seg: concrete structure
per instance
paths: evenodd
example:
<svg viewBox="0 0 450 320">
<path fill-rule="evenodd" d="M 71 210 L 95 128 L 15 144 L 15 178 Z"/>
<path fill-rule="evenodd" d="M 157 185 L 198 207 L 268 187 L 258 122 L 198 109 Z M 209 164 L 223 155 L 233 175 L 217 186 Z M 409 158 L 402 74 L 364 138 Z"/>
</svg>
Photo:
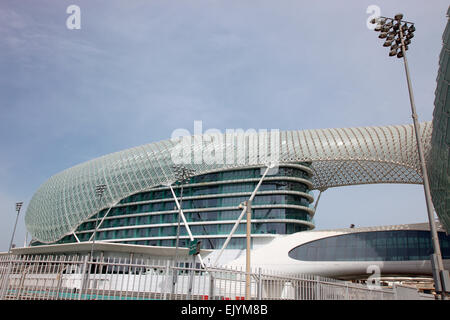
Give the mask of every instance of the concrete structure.
<svg viewBox="0 0 450 320">
<path fill-rule="evenodd" d="M 377 271 L 379 277 L 401 276 L 405 277 L 432 276 L 431 264 L 429 257 L 433 251 L 428 224 L 423 222 L 422 224 L 399 225 L 361 228 L 352 228 L 332 230 L 308 231 L 280 237 L 263 248 L 254 250 L 251 257 L 252 267 L 287 272 L 296 274 L 301 273 L 312 274 L 341 279 L 366 279 Z M 450 238 L 440 226 L 439 231 L 439 237 L 445 268 L 450 269 Z M 231 262 L 226 265 L 234 267 L 241 267 L 245 265 L 245 258 L 243 257 Z"/>
</svg>

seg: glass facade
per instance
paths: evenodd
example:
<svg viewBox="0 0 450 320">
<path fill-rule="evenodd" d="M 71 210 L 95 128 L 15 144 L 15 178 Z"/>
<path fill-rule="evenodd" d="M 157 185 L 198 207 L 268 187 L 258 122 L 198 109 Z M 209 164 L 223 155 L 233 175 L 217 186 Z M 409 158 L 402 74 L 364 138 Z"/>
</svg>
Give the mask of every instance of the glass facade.
<svg viewBox="0 0 450 320">
<path fill-rule="evenodd" d="M 396 231 L 382 231 L 354 233 L 320 239 L 299 246 L 291 250 L 288 254 L 293 259 L 305 261 L 399 261 L 422 260 L 429 260 L 431 255 L 434 251 L 432 245 L 429 231 L 403 230 Z M 450 236 L 440 231 L 439 238 L 443 259 L 450 259 Z"/>
<path fill-rule="evenodd" d="M 435 92 L 433 119 L 433 131 L 432 133 L 429 172 L 429 179 L 433 204 L 441 222 L 447 231 L 450 231 L 450 20 L 448 20 L 446 27 L 442 36 L 443 44 L 439 58 L 439 67 L 437 77 L 437 86 Z M 450 6 L 447 14 L 449 17 L 450 11 Z"/>
<path fill-rule="evenodd" d="M 339 186 L 378 183 L 422 183 L 420 164 L 415 152 L 416 139 L 412 125 L 392 126 L 281 131 L 275 137 L 264 130 L 260 132 L 235 132 L 230 139 L 228 134 L 219 134 L 217 139 L 194 139 L 180 150 L 182 139 L 171 139 L 143 145 L 113 153 L 87 161 L 53 175 L 36 190 L 26 210 L 25 225 L 32 238 L 47 244 L 54 243 L 75 230 L 81 224 L 92 217 L 99 211 L 121 200 L 128 202 L 137 200 L 139 204 L 164 196 L 155 194 L 153 199 L 151 194 L 144 193 L 160 186 L 172 184 L 177 180 L 173 154 L 180 156 L 179 150 L 191 155 L 201 150 L 213 150 L 216 155 L 223 154 L 223 158 L 216 161 L 188 161 L 185 166 L 199 175 L 189 182 L 200 187 L 215 184 L 254 183 L 262 173 L 250 168 L 266 165 L 268 159 L 265 155 L 270 148 L 270 157 L 280 155 L 276 158 L 283 167 L 276 177 L 279 181 L 298 182 L 297 186 L 278 186 L 292 192 L 298 188 L 308 188 L 312 190 L 320 190 Z M 419 125 L 424 141 L 424 157 L 428 159 L 432 128 L 430 121 Z M 108 186 L 102 197 L 95 197 L 95 189 L 100 185 Z M 192 190 L 192 194 L 203 193 L 217 194 L 215 189 Z M 293 163 L 302 164 L 302 169 L 291 167 Z M 443 191 L 443 202 L 448 188 L 438 188 Z M 436 205 L 438 216 L 443 211 Z M 277 194 L 287 194 L 278 189 Z M 136 198 L 125 199 L 135 194 Z M 315 174 L 311 180 L 308 174 Z M 243 189 L 250 187 L 242 185 Z"/>
<path fill-rule="evenodd" d="M 193 177 L 183 185 L 183 195 L 181 203 L 186 220 L 194 237 L 200 236 L 203 248 L 211 249 L 220 248 L 241 213 L 240 203 L 247 200 L 259 181 L 262 172 L 260 168 L 245 169 L 217 172 Z M 101 210 L 98 214 L 98 223 L 104 219 L 96 233 L 96 240 L 107 240 L 111 242 L 163 246 L 175 246 L 178 224 L 178 211 L 170 189 L 161 186 L 151 190 L 135 194 L 123 199 L 114 208 Z M 311 205 L 313 198 L 310 191 L 310 174 L 302 169 L 309 164 L 299 164 L 279 168 L 277 173 L 266 177 L 252 203 L 252 234 L 264 235 L 289 234 L 312 229 L 314 222 L 312 218 L 314 211 Z M 80 242 L 91 240 L 96 223 L 95 215 L 79 225 L 75 232 Z M 229 244 L 228 248 L 245 248 L 245 242 L 246 224 L 244 219 L 235 232 L 236 238 Z M 182 241 L 181 246 L 187 245 L 188 233 L 181 220 L 179 233 Z M 56 243 L 69 243 L 76 242 L 74 235 L 67 235 Z M 174 190 L 178 198 L 181 194 L 181 185 L 175 185 Z M 37 241 L 33 245 L 40 245 Z"/>
</svg>

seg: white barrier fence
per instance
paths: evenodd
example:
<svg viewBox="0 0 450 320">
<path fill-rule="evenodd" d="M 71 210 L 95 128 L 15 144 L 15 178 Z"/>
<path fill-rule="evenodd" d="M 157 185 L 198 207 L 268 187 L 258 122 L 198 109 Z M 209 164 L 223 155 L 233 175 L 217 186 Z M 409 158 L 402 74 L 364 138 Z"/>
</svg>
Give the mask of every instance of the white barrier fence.
<svg viewBox="0 0 450 320">
<path fill-rule="evenodd" d="M 0 300 L 52 299 L 63 300 L 121 300 L 125 299 L 140 300 L 156 299 L 223 300 L 242 300 L 245 295 L 245 271 L 241 269 L 221 268 L 211 268 L 203 269 L 190 266 L 173 266 L 170 261 L 157 261 L 141 259 L 108 258 L 97 261 L 88 260 L 88 257 L 72 256 L 19 256 L 7 255 L 0 258 Z M 251 272 L 251 299 L 296 300 L 385 300 L 398 298 L 393 289 L 371 289 L 364 285 L 347 282 L 311 275 L 297 275 L 285 274 L 259 269 Z"/>
</svg>

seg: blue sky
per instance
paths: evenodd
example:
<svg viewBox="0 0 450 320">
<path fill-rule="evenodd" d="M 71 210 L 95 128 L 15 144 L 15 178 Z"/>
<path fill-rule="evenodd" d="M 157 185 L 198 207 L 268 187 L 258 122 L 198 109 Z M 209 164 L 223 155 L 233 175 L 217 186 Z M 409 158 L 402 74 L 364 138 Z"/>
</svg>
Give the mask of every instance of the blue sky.
<svg viewBox="0 0 450 320">
<path fill-rule="evenodd" d="M 389 16 L 402 12 L 407 20 L 416 22 L 416 31 L 408 55 L 419 121 L 431 121 L 438 63 L 449 1 L 358 1 L 238 0 L 107 0 L 98 1 L 2 0 L 0 4 L 0 210 L 0 251 L 7 250 L 15 218 L 15 201 L 25 201 L 14 242 L 22 247 L 25 237 L 24 212 L 35 190 L 52 175 L 77 164 L 105 154 L 168 138 L 176 128 L 184 128 L 192 132 L 195 119 L 203 121 L 203 129 L 216 128 L 224 132 L 228 128 L 289 130 L 412 123 L 403 65 L 399 59 L 390 57 L 375 33 L 366 27 L 368 5 L 379 5 L 382 15 Z M 315 219 L 318 229 L 346 227 L 352 223 L 361 226 L 422 222 L 427 220 L 422 185 L 370 185 L 329 189 L 322 196 Z M 66 8 L 73 3 L 81 8 L 81 30 L 68 30 Z"/>
</svg>

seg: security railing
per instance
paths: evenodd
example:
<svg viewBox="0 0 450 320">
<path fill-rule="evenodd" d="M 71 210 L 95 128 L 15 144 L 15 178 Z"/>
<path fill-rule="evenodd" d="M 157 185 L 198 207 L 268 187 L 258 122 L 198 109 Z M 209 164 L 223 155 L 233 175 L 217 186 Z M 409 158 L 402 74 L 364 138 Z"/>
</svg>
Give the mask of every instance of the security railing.
<svg viewBox="0 0 450 320">
<path fill-rule="evenodd" d="M 104 258 L 92 261 L 86 256 L 23 256 L 5 255 L 0 258 L 0 299 L 7 300 L 147 300 L 151 299 L 162 300 L 239 300 L 244 299 L 246 282 L 245 271 L 239 268 L 221 267 L 203 269 L 196 266 L 182 264 L 175 267 L 170 260 L 157 260 L 114 258 Z M 251 272 L 251 299 L 266 300 L 313 300 L 396 299 L 395 291 L 391 289 L 372 289 L 365 285 L 348 282 L 311 275 L 295 275 L 259 269 Z"/>
</svg>

